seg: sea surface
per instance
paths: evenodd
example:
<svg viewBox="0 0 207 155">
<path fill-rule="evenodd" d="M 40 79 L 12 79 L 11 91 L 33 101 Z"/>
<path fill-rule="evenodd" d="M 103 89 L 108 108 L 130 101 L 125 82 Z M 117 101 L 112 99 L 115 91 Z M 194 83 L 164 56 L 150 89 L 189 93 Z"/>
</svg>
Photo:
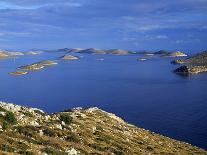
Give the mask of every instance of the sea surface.
<svg viewBox="0 0 207 155">
<path fill-rule="evenodd" d="M 58 58 L 64 53 L 42 53 L 44 54 L 29 56 L 20 56 L 16 58 L 4 59 L 0 59 L 0 100 L 28 106 L 40 108 L 48 112 L 55 112 L 75 107 L 93 107 L 95 106 L 116 114 L 128 122 L 143 128 L 151 130 L 160 134 L 184 141 L 203 148 L 207 149 L 207 73 L 189 76 L 183 76 L 177 75 L 172 72 L 177 66 L 170 64 L 172 58 L 156 57 L 157 56 L 149 57 L 147 61 L 137 61 L 137 57 L 144 57 L 140 55 L 130 55 L 126 56 L 116 55 L 95 55 L 85 54 L 79 55 L 81 60 L 73 61 L 64 61 Z M 7 73 L 13 71 L 17 67 L 42 60 L 49 60 L 58 60 L 58 65 L 47 67 L 41 70 L 30 72 L 30 74 L 22 76 L 12 76 Z"/>
</svg>

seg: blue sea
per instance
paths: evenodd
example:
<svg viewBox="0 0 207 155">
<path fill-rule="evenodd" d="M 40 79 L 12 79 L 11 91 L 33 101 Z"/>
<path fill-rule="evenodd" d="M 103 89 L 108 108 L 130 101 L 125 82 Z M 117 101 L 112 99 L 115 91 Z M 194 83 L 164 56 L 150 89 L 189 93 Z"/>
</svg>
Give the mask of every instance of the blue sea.
<svg viewBox="0 0 207 155">
<path fill-rule="evenodd" d="M 207 149 L 207 73 L 202 73 L 197 75 L 187 76 L 180 76 L 171 71 L 177 67 L 169 62 L 174 58 L 159 57 L 155 56 L 147 57 L 148 61 L 137 61 L 137 58 L 144 56 L 139 55 L 103 55 L 79 54 L 80 59 L 76 61 L 64 61 L 58 58 L 65 53 L 44 53 L 39 55 L 21 56 L 14 58 L 0 60 L 0 100 L 28 106 L 40 108 L 49 113 L 71 108 L 76 107 L 98 107 L 102 109 L 116 114 L 128 122 L 143 128 L 148 129 L 163 135 L 190 143 L 197 146 Z M 57 60 L 58 65 L 50 66 L 44 69 L 30 72 L 28 75 L 18 76 L 12 76 L 8 74 L 16 68 L 23 65 L 40 61 L 41 60 Z M 100 59 L 104 59 L 102 62 Z"/>
</svg>

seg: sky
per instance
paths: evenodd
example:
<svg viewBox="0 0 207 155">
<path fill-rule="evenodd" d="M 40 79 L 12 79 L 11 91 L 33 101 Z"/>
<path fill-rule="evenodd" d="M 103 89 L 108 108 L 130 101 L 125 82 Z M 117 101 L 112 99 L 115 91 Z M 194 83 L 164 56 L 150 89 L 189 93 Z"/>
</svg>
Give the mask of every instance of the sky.
<svg viewBox="0 0 207 155">
<path fill-rule="evenodd" d="M 92 47 L 102 49 L 110 49 L 119 48 L 131 50 L 174 50 L 199 51 L 207 49 L 207 0 L 161 0 L 157 1 L 153 0 L 0 0 L 0 49 L 24 50 L 35 49 L 46 49 L 71 48 L 88 48 Z"/>
</svg>

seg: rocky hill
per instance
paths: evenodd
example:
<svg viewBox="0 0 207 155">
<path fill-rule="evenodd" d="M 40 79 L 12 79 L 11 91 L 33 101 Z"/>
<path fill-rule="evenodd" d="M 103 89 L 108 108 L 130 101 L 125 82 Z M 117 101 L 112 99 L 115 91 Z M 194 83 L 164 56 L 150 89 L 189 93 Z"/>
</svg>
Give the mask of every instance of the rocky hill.
<svg viewBox="0 0 207 155">
<path fill-rule="evenodd" d="M 0 59 L 3 58 L 7 58 L 19 56 L 28 55 L 36 55 L 42 53 L 39 51 L 34 51 L 24 52 L 14 51 L 10 51 L 0 50 Z"/>
<path fill-rule="evenodd" d="M 205 52 L 200 53 L 186 59 L 182 60 L 175 60 L 171 63 L 178 64 L 184 64 L 184 65 L 180 67 L 175 70 L 176 73 L 195 73 L 206 72 L 207 70 L 207 51 L 203 51 Z"/>
<path fill-rule="evenodd" d="M 183 142 L 179 141 L 163 136 L 157 134 L 147 130 L 139 128 L 133 125 L 127 123 L 113 114 L 109 113 L 97 108 L 93 108 L 85 109 L 79 108 L 51 114 L 48 114 L 41 110 L 34 108 L 25 107 L 9 103 L 0 102 L 0 153 L 26 154 L 29 155 L 43 154 L 60 155 L 78 155 L 95 154 L 104 155 L 108 154 L 123 155 L 152 154 L 207 154 L 207 151 Z"/>
<path fill-rule="evenodd" d="M 94 54 L 108 54 L 121 55 L 132 54 L 136 54 L 136 52 L 126 50 L 120 49 L 114 49 L 106 50 L 102 49 L 90 48 L 86 49 L 76 48 L 66 48 L 62 49 L 56 50 L 56 52 L 60 52 L 71 53 L 79 53 Z"/>
</svg>

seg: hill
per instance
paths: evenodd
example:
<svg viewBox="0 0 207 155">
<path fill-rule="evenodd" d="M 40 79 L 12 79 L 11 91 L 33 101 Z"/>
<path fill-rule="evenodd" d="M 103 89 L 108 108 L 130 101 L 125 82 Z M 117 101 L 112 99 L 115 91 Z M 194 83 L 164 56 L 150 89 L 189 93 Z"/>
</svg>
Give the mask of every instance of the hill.
<svg viewBox="0 0 207 155">
<path fill-rule="evenodd" d="M 78 108 L 52 114 L 48 114 L 41 110 L 40 109 L 25 107 L 9 103 L 0 102 L 0 150 L 3 152 L 11 152 L 15 154 L 27 154 L 31 155 L 35 154 L 76 155 L 97 154 L 101 155 L 110 154 L 123 155 L 128 154 L 132 155 L 143 154 L 207 154 L 205 150 L 199 148 L 183 142 L 175 140 L 135 126 L 127 123 L 123 120 L 113 114 L 109 113 L 97 108 L 92 108 L 86 109 Z"/>
<path fill-rule="evenodd" d="M 207 51 L 203 51 L 205 52 L 202 52 L 186 59 L 182 60 L 175 60 L 171 63 L 178 64 L 184 64 L 184 65 L 180 67 L 175 70 L 176 73 L 195 73 L 206 72 L 207 70 Z"/>
</svg>

